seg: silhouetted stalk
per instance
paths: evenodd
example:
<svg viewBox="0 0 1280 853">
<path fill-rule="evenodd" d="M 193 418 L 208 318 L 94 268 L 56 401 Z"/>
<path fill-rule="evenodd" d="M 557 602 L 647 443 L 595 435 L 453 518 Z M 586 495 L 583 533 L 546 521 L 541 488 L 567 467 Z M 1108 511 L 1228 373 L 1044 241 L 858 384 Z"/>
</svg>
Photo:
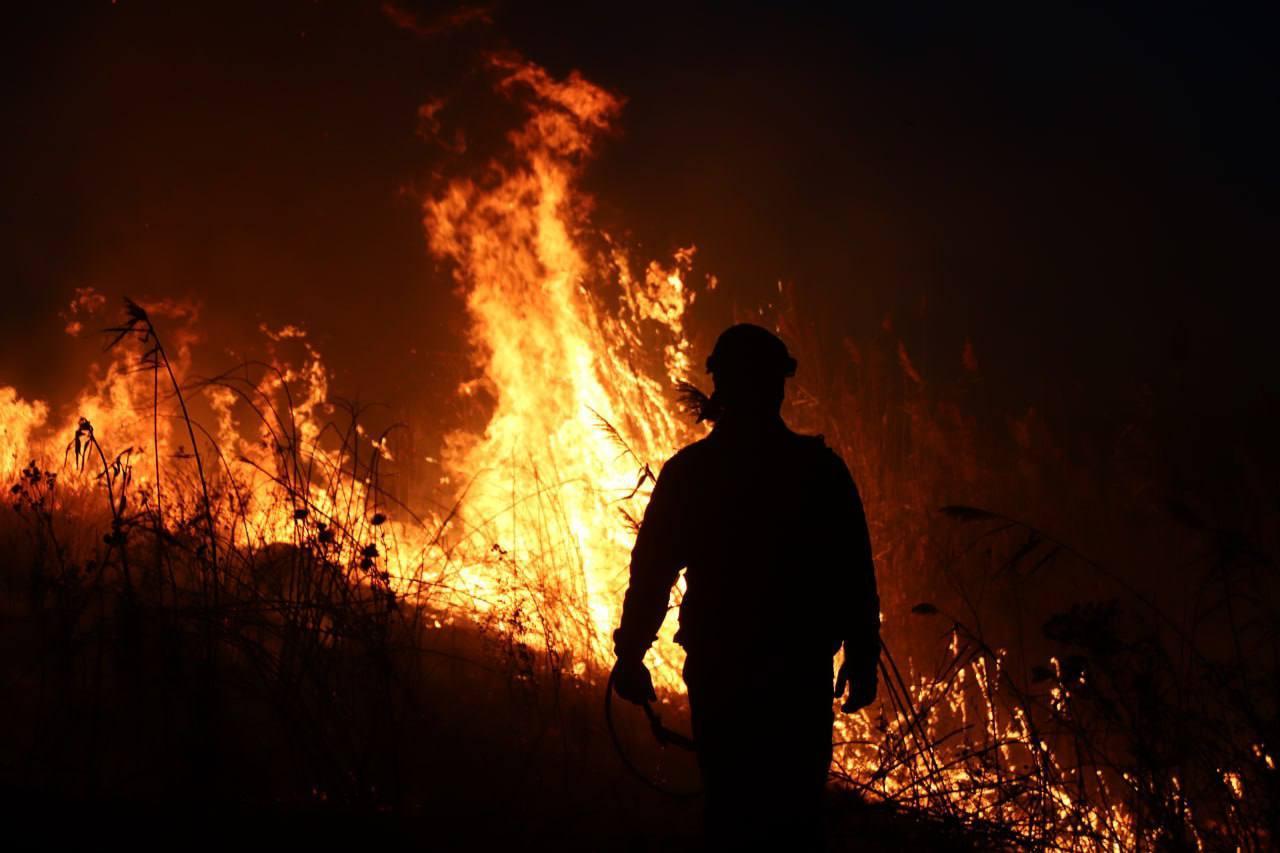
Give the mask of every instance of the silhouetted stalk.
<svg viewBox="0 0 1280 853">
<path fill-rule="evenodd" d="M 219 591 L 217 537 L 213 515 L 213 509 L 201 455 L 186 400 L 161 340 L 146 311 L 131 299 L 125 298 L 126 322 L 124 326 L 111 328 L 106 331 L 118 333 L 108 345 L 109 349 L 130 333 L 140 334 L 143 343 L 151 342 L 153 347 L 142 356 L 145 364 L 149 358 L 154 365 L 162 364 L 167 374 L 176 399 L 179 404 L 196 463 L 203 501 L 203 515 L 208 533 L 211 572 L 213 581 L 213 607 L 217 609 Z"/>
</svg>

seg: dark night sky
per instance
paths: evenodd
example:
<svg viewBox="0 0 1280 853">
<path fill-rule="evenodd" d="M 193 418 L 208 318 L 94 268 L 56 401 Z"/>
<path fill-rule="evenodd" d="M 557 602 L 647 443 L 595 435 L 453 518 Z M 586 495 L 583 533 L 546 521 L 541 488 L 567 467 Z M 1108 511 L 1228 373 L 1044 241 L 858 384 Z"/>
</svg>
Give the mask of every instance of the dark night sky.
<svg viewBox="0 0 1280 853">
<path fill-rule="evenodd" d="M 622 229 L 654 257 L 691 242 L 700 246 L 699 270 L 716 273 L 740 308 L 753 305 L 785 278 L 825 341 L 872 337 L 888 313 L 928 377 L 956 372 L 964 339 L 972 338 L 989 381 L 1012 406 L 1038 405 L 1061 417 L 1114 410 L 1143 386 L 1178 374 L 1203 412 L 1251 410 L 1276 394 L 1274 235 L 1280 206 L 1274 21 L 1220 4 L 1118 13 L 1038 3 L 999 12 L 959 5 L 892 4 L 892 11 L 783 13 L 781 6 L 701 12 L 679 4 L 498 4 L 484 23 L 423 39 L 391 26 L 374 3 L 171 4 L 124 1 L 25 5 L 5 25 L 6 130 L 0 169 L 6 311 L 0 343 L 0 381 L 35 390 L 78 377 L 94 344 L 66 341 L 56 314 L 75 286 L 91 284 L 110 294 L 197 296 L 206 306 L 211 339 L 233 342 L 260 322 L 304 321 L 338 364 L 340 393 L 392 394 L 406 370 L 428 387 L 459 372 L 458 307 L 447 276 L 427 258 L 416 199 L 442 155 L 414 134 L 416 106 L 435 94 L 466 105 L 482 49 L 512 47 L 559 74 L 574 68 L 628 99 L 620 127 L 588 174 L 605 224 Z M 437 21 L 448 8 L 418 4 L 420 21 Z"/>
</svg>

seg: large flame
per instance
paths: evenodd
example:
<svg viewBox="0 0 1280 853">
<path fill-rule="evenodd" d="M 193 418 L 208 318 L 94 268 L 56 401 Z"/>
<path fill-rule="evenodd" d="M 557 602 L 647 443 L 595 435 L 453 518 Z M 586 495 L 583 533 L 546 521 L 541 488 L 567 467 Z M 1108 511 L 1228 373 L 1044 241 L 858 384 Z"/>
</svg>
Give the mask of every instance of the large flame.
<svg viewBox="0 0 1280 853">
<path fill-rule="evenodd" d="M 471 319 L 471 335 L 483 387 L 496 402 L 483 432 L 452 435 L 445 461 L 458 478 L 471 483 L 464 502 L 468 517 L 483 522 L 481 534 L 546 583 L 559 587 L 565 604 L 589 608 L 589 649 L 617 622 L 619 593 L 633 534 L 621 512 L 627 496 L 641 497 L 647 486 L 644 463 L 664 461 L 688 438 L 688 428 L 676 417 L 670 390 L 689 367 L 683 317 L 690 296 L 685 282 L 693 250 L 680 251 L 667 267 L 651 262 L 641 277 L 633 277 L 627 256 L 589 226 L 589 200 L 574 185 L 593 144 L 621 108 L 618 99 L 575 74 L 560 83 L 535 66 L 508 58 L 494 58 L 500 90 L 518 98 L 527 111 L 527 121 L 509 136 L 509 155 L 488 164 L 482 179 L 455 180 L 425 204 L 425 224 L 432 253 L 452 261 Z"/>
</svg>

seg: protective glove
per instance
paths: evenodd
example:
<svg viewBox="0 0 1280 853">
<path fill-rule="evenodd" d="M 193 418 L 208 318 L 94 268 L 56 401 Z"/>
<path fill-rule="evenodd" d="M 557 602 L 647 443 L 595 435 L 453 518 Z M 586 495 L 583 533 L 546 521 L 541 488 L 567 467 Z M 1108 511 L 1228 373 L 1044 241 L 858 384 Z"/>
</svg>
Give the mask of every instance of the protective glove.
<svg viewBox="0 0 1280 853">
<path fill-rule="evenodd" d="M 842 711 L 849 713 L 855 712 L 871 704 L 876 698 L 878 681 L 875 669 L 870 670 L 869 674 L 856 672 L 846 660 L 839 668 L 834 690 L 834 698 L 841 698 L 848 689 L 848 694 L 841 706 Z"/>
<path fill-rule="evenodd" d="M 624 700 L 642 706 L 657 699 L 650 673 L 641 659 L 620 659 L 615 664 L 613 671 L 614 691 Z"/>
</svg>

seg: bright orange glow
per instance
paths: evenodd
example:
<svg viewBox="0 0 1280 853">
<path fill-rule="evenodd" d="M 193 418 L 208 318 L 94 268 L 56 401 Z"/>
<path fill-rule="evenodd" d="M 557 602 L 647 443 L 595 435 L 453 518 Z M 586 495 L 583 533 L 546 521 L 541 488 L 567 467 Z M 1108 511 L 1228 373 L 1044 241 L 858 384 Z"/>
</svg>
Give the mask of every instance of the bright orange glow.
<svg viewBox="0 0 1280 853">
<path fill-rule="evenodd" d="M 450 434 L 438 456 L 457 495 L 416 524 L 378 493 L 376 467 L 391 456 L 385 438 L 332 427 L 329 376 L 320 354 L 299 327 L 262 328 L 270 355 L 262 369 L 190 388 L 190 337 L 168 339 L 167 363 L 190 394 L 212 410 L 214 421 L 192 447 L 161 372 L 137 366 L 153 343 L 133 333 L 77 397 L 72 418 L 52 424 L 49 406 L 0 385 L 0 474 L 13 483 L 30 460 L 59 474 L 59 500 L 70 502 L 103 491 L 102 460 L 63 465 L 81 416 L 92 424 L 109 466 L 119 457 L 135 485 L 127 500 L 158 509 L 169 526 L 201 515 L 195 451 L 212 483 L 210 507 L 221 552 L 320 541 L 336 564 L 360 566 L 362 583 L 381 584 L 446 619 L 477 620 L 572 659 L 571 673 L 596 678 L 611 664 L 609 633 L 617 623 L 633 534 L 627 519 L 640 519 L 657 465 L 700 433 L 677 411 L 673 385 L 694 373 L 685 315 L 695 296 L 692 246 L 667 259 L 638 261 L 591 222 L 592 200 L 577 186 L 582 167 L 623 106 L 618 98 L 574 73 L 559 81 L 534 64 L 502 55 L 491 60 L 499 90 L 525 110 L 523 124 L 508 135 L 508 147 L 477 176 L 450 180 L 424 201 L 423 218 L 428 251 L 449 265 L 465 302 L 476 377 L 458 387 L 457 395 L 494 401 L 484 425 Z M 1068 758 L 1055 754 L 1020 711 L 1009 712 L 999 700 L 1002 656 L 973 657 L 945 682 L 904 674 L 904 687 L 915 707 L 936 709 L 916 720 L 878 708 L 836 719 L 838 767 L 873 796 L 896 798 L 932 810 L 1015 826 L 1030 820 L 1054 822 L 1056 843 L 1126 850 L 1158 839 L 1140 839 L 1118 795 L 1084 802 Z M 658 683 L 678 694 L 682 659 L 669 619 L 650 658 Z M 979 775 L 1040 763 L 1043 788 L 1010 798 L 996 785 L 972 785 Z M 157 323 L 182 329 L 195 320 L 189 309 L 173 304 L 143 305 Z M 889 754 L 889 741 L 922 747 L 961 726 L 967 734 L 932 748 Z M 1224 768 L 1221 778 L 1238 799 L 1245 791 L 1240 773 Z M 903 346 L 898 364 L 915 385 L 924 383 Z M 1065 688 L 1053 687 L 1053 710 L 1069 714 Z M 969 752 L 978 742 L 998 745 L 980 761 Z M 973 346 L 965 343 L 964 366 L 977 371 Z M 715 276 L 703 274 L 704 294 L 721 287 Z M 1099 774 L 1088 786 L 1106 792 L 1109 782 Z M 80 332 L 85 314 L 67 324 Z M 1258 759 L 1275 764 L 1259 744 Z"/>
<path fill-rule="evenodd" d="M 510 159 L 491 163 L 483 185 L 471 179 L 455 180 L 425 204 L 425 227 L 432 252 L 452 261 L 471 319 L 471 336 L 484 386 L 497 403 L 483 432 L 452 435 L 444 457 L 455 483 L 468 483 L 464 517 L 480 526 L 468 539 L 484 554 L 494 545 L 536 578 L 535 585 L 579 613 L 554 619 L 557 631 L 572 628 L 574 646 L 603 663 L 603 641 L 616 623 L 632 536 L 620 509 L 638 518 L 649 483 L 641 482 L 642 464 L 667 459 L 689 436 L 688 426 L 676 415 L 670 391 L 690 368 L 683 319 L 689 292 L 684 283 L 694 250 L 680 251 L 669 264 L 649 263 L 638 277 L 623 250 L 590 233 L 589 202 L 574 186 L 582 161 L 621 106 L 617 98 L 574 75 L 560 83 L 535 66 L 499 57 L 500 89 L 528 107 L 526 124 L 510 134 Z M 475 563 L 459 570 L 469 589 L 489 600 L 499 580 Z M 674 647 L 664 642 L 658 657 L 679 658 Z M 660 362 L 644 356 L 646 350 L 660 352 Z M 664 668 L 669 685 L 679 681 Z"/>
</svg>

